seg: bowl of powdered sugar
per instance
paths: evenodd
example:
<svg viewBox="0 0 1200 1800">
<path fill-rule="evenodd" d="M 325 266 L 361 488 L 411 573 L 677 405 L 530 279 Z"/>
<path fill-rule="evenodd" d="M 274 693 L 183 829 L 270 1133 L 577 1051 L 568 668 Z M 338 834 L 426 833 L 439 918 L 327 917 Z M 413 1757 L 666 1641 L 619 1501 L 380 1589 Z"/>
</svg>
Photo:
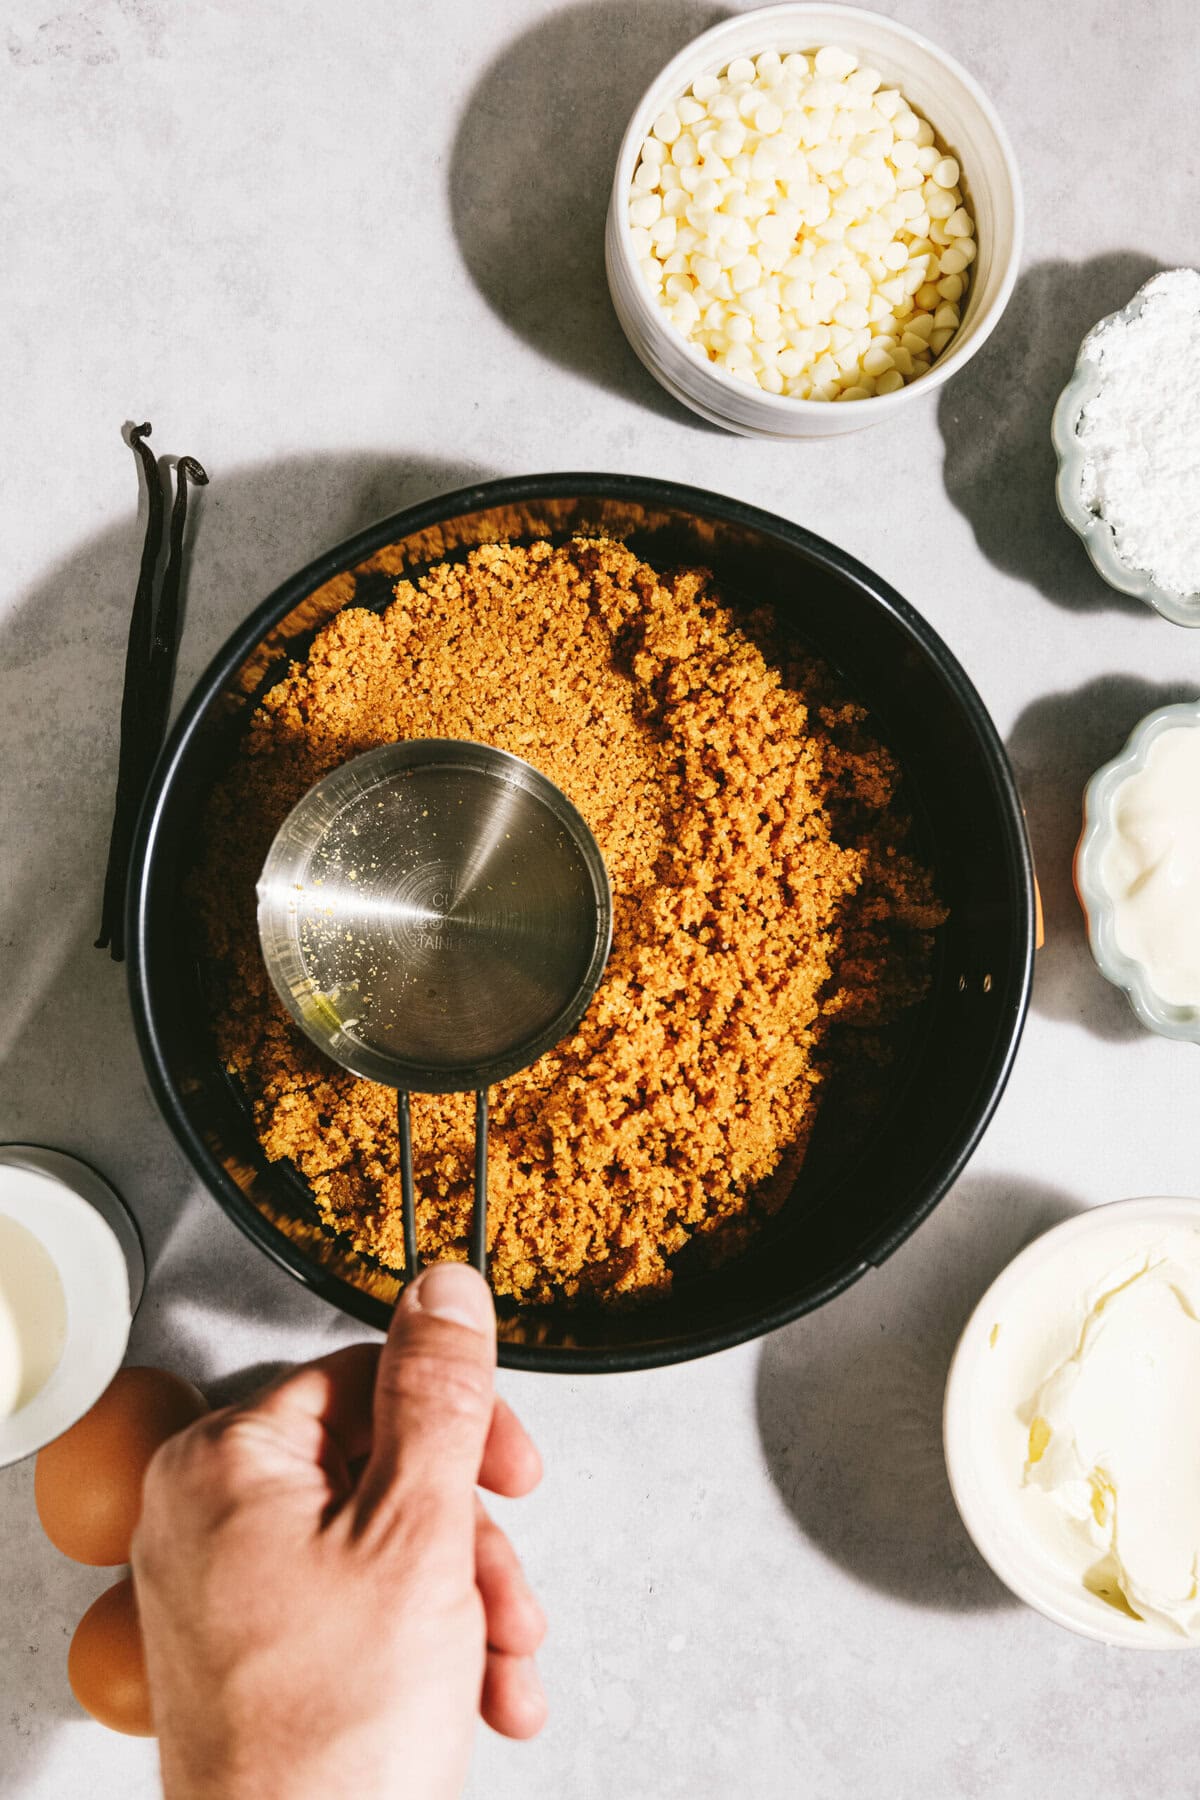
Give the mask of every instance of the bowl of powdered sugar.
<svg viewBox="0 0 1200 1800">
<path fill-rule="evenodd" d="M 1059 464 L 1056 492 L 1061 515 L 1081 538 L 1095 567 L 1109 586 L 1142 599 L 1174 624 L 1200 627 L 1200 271 L 1184 268 L 1155 274 L 1127 306 L 1099 322 L 1083 341 L 1073 374 L 1054 410 L 1052 434 Z"/>
</svg>

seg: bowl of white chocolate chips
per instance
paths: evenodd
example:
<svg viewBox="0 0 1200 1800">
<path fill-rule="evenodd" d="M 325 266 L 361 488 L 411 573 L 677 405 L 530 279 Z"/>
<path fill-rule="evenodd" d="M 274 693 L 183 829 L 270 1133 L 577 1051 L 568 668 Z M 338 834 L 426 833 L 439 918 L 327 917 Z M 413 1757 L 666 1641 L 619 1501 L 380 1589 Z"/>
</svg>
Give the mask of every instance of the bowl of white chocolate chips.
<svg viewBox="0 0 1200 1800">
<path fill-rule="evenodd" d="M 962 367 L 992 331 L 1011 293 L 1021 250 L 1022 206 L 1018 174 L 1003 126 L 973 78 L 929 41 L 893 21 L 859 9 L 783 4 L 732 17 L 695 40 L 660 73 L 633 114 L 618 157 L 606 228 L 606 263 L 614 306 L 633 347 L 652 374 L 677 399 L 713 422 L 745 435 L 789 438 L 831 435 L 877 422 Z"/>
</svg>

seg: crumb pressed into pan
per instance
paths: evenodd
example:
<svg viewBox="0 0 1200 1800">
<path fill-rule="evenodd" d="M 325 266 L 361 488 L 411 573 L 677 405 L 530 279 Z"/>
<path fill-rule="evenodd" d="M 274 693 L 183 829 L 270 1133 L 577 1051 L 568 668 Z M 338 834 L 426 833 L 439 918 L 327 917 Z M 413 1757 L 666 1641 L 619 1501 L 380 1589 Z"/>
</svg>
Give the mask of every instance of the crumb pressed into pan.
<svg viewBox="0 0 1200 1800">
<path fill-rule="evenodd" d="M 392 1268 L 403 1268 L 394 1094 L 330 1065 L 287 1017 L 265 977 L 255 926 L 255 882 L 278 824 L 311 783 L 345 759 L 380 744 L 417 736 L 477 739 L 525 757 L 558 784 L 588 820 L 610 869 L 614 907 L 613 949 L 603 984 L 572 1037 L 494 1092 L 489 1148 L 490 1270 L 495 1291 L 530 1301 L 589 1295 L 621 1299 L 664 1288 L 685 1245 L 714 1258 L 733 1254 L 787 1195 L 806 1152 L 824 1083 L 878 1080 L 889 1026 L 927 990 L 934 932 L 945 916 L 928 873 L 905 848 L 910 829 L 894 760 L 826 666 L 775 639 L 770 614 L 734 614 L 699 569 L 660 575 L 618 542 L 577 539 L 566 545 L 488 546 L 397 586 L 386 612 L 346 605 L 255 710 L 241 754 L 216 790 L 206 815 L 197 890 L 224 1062 L 247 1090 L 266 1155 L 291 1159 L 309 1182 L 325 1224 Z M 468 1094 L 413 1101 L 419 1230 L 424 1257 L 465 1254 L 473 1180 L 473 1100 Z"/>
</svg>

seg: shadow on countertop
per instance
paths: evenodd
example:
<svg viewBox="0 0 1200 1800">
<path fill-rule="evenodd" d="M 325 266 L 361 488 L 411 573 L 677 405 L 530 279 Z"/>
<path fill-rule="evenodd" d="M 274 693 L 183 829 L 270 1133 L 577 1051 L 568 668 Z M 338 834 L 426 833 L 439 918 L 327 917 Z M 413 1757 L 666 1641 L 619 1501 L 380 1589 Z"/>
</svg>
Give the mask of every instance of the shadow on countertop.
<svg viewBox="0 0 1200 1800">
<path fill-rule="evenodd" d="M 1082 794 L 1093 773 L 1118 753 L 1138 720 L 1161 705 L 1197 698 L 1200 680 L 1163 684 L 1116 672 L 1090 681 L 1074 691 L 1046 695 L 1027 706 L 1015 722 L 1007 744 L 1025 806 L 1045 919 L 1045 942 L 1036 959 L 1032 1006 L 1046 1017 L 1081 1024 L 1099 1038 L 1127 1043 L 1148 1037 L 1121 992 L 1102 976 L 1090 956 L 1083 914 L 1073 886 L 1073 858 L 1082 826 Z"/>
<path fill-rule="evenodd" d="M 1056 1189 L 1029 1181 L 990 1176 L 964 1179 L 898 1254 L 818 1313 L 777 1332 L 764 1342 L 757 1379 L 758 1425 L 769 1472 L 799 1528 L 821 1552 L 859 1580 L 912 1606 L 964 1613 L 1016 1603 L 974 1550 L 952 1500 L 942 1452 L 941 1421 L 945 1379 L 956 1339 L 986 1287 L 1027 1241 L 1080 1209 L 1078 1201 Z"/>
<path fill-rule="evenodd" d="M 349 1323 L 268 1262 L 203 1195 L 152 1102 L 134 1041 L 122 969 L 94 947 L 114 794 L 123 662 L 146 513 L 135 518 L 135 461 L 113 424 L 113 457 L 128 458 L 128 516 L 78 546 L 34 583 L 0 625 L 0 742 L 9 797 L 26 794 L 25 808 L 9 807 L 7 880 L 0 895 L 0 954 L 4 958 L 6 1006 L 0 1032 L 0 1105 L 7 1138 L 58 1145 L 95 1163 L 126 1196 L 144 1232 L 150 1278 L 129 1350 L 132 1360 L 163 1364 L 200 1381 L 216 1403 L 241 1396 L 274 1372 L 274 1364 L 214 1377 L 229 1357 L 221 1342 L 230 1325 L 269 1322 L 278 1339 L 307 1355 L 325 1351 Z M 193 498 L 191 600 L 177 687 L 179 698 L 224 638 L 276 584 L 323 550 L 391 511 L 485 476 L 478 467 L 386 452 L 307 456 L 228 471 L 196 443 L 213 485 Z M 32 1459 L 0 1472 L 0 1793 L 25 1792 L 67 1721 L 84 1728 L 66 1678 L 66 1651 L 77 1620 L 117 1573 L 72 1565 L 45 1540 L 34 1512 Z"/>
<path fill-rule="evenodd" d="M 970 523 L 980 550 L 1000 570 L 1028 583 L 1057 605 L 1074 610 L 1104 608 L 1154 618 L 1143 602 L 1110 589 L 1093 567 L 1081 543 L 1059 515 L 1054 494 L 1056 460 L 1050 438 L 1051 417 L 1059 394 L 1070 377 L 1082 338 L 1103 317 L 1125 304 L 1160 265 L 1144 253 L 1122 250 L 1077 263 L 1049 261 L 1036 264 L 1021 275 L 999 326 L 967 368 L 940 391 L 937 416 L 945 448 L 943 477 L 948 497 Z"/>
<path fill-rule="evenodd" d="M 505 48 L 484 73 L 467 99 L 454 145 L 447 182 L 454 232 L 469 273 L 486 302 L 517 334 L 556 363 L 681 425 L 717 430 L 673 401 L 640 364 L 621 329 L 609 297 L 604 266 L 605 219 L 617 153 L 633 107 L 662 66 L 688 41 L 724 17 L 729 8 L 704 0 L 590 0 L 543 17 Z"/>
</svg>

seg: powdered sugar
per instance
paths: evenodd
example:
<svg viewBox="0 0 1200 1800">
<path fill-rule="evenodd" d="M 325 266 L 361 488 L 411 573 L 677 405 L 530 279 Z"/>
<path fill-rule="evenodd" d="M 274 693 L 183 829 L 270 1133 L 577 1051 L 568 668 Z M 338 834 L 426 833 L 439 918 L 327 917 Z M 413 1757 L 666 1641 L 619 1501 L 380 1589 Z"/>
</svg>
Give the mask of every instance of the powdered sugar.
<svg viewBox="0 0 1200 1800">
<path fill-rule="evenodd" d="M 1077 433 L 1085 454 L 1080 499 L 1111 526 L 1118 555 L 1130 567 L 1148 574 L 1158 586 L 1181 595 L 1200 594 L 1200 272 L 1180 268 L 1154 277 L 1143 289 L 1139 311 L 1098 327 L 1085 342 L 1084 356 L 1099 368 L 1100 390 L 1083 408 Z"/>
</svg>

